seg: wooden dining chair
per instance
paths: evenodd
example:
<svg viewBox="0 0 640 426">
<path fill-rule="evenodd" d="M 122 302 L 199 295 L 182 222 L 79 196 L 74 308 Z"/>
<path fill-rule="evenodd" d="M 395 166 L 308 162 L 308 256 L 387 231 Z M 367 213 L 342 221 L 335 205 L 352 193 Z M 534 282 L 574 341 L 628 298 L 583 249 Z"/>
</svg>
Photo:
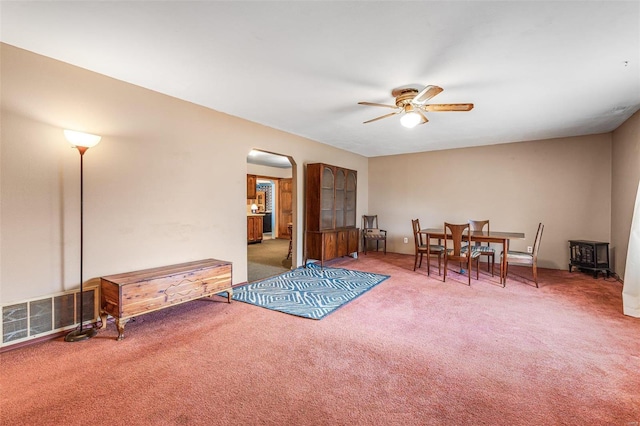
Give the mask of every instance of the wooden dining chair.
<svg viewBox="0 0 640 426">
<path fill-rule="evenodd" d="M 538 252 L 544 227 L 542 223 L 539 224 L 534 243 L 531 253 L 510 250 L 507 252 L 505 278 L 505 286 L 506 284 L 506 278 L 508 274 L 508 268 L 510 263 L 522 265 L 528 265 L 532 267 L 532 275 L 537 288 L 538 288 L 537 269 L 537 262 Z M 504 252 L 502 252 L 500 256 L 504 256 Z"/>
<path fill-rule="evenodd" d="M 416 267 L 421 267 L 423 256 L 425 253 L 427 256 L 427 274 L 430 275 L 430 260 L 431 256 L 437 256 L 438 260 L 438 274 L 441 275 L 441 263 L 445 248 L 439 244 L 430 244 L 430 241 L 423 242 L 423 234 L 420 233 L 420 224 L 419 219 L 416 219 L 412 221 L 412 225 L 414 237 L 415 248 L 414 271 L 416 270 Z M 419 264 L 418 261 L 418 256 L 419 258 Z"/>
<path fill-rule="evenodd" d="M 447 282 L 446 281 L 449 260 L 467 264 L 468 285 L 471 286 L 471 276 L 472 260 L 477 260 L 480 255 L 480 251 L 470 250 L 463 250 L 463 242 L 468 246 L 471 246 L 470 224 L 452 224 L 444 222 L 444 231 L 448 238 L 445 238 L 444 271 L 443 282 Z M 447 247 L 449 238 L 452 243 L 452 248 Z M 477 279 L 479 279 L 479 268 L 476 266 Z"/>
<path fill-rule="evenodd" d="M 471 249 L 480 252 L 480 256 L 487 256 L 487 271 L 491 271 L 492 278 L 494 276 L 495 262 L 495 249 L 490 246 L 489 242 L 486 246 L 479 242 L 475 242 Z M 486 226 L 488 234 L 490 232 L 490 227 L 489 220 L 469 220 L 470 228 L 471 231 L 483 231 Z"/>
<path fill-rule="evenodd" d="M 376 241 L 376 251 L 380 250 L 379 249 L 379 242 L 383 241 L 384 245 L 384 254 L 386 254 L 387 242 L 387 231 L 378 227 L 378 219 L 377 215 L 362 215 L 362 235 L 363 249 L 365 256 L 367 252 L 367 243 L 370 241 Z"/>
</svg>

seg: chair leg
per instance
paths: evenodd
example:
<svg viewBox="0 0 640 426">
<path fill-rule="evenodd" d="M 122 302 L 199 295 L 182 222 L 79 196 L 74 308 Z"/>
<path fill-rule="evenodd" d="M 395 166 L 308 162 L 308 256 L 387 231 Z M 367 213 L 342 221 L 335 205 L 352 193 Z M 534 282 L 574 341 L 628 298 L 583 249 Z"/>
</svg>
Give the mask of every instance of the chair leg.
<svg viewBox="0 0 640 426">
<path fill-rule="evenodd" d="M 384 254 L 386 255 L 387 242 L 386 238 L 383 242 L 384 242 Z"/>
<path fill-rule="evenodd" d="M 493 254 L 489 257 L 491 257 L 491 273 L 492 277 L 494 276 L 495 262 L 495 255 Z"/>
<path fill-rule="evenodd" d="M 438 254 L 438 272 L 440 276 L 441 274 L 441 256 L 442 258 L 440 251 Z"/>
<path fill-rule="evenodd" d="M 414 266 L 413 271 L 417 271 L 416 270 L 418 263 L 418 258 L 419 254 L 417 251 L 415 254 L 414 262 Z"/>
<path fill-rule="evenodd" d="M 506 263 L 504 277 L 503 288 L 506 287 L 506 283 L 508 274 L 508 267 L 509 265 L 507 261 Z"/>
<path fill-rule="evenodd" d="M 538 288 L 537 271 L 537 265 L 535 263 L 532 265 L 533 269 L 533 275 L 534 281 L 536 285 L 536 288 Z"/>
<path fill-rule="evenodd" d="M 476 278 L 478 281 L 479 277 L 479 263 L 480 257 L 477 258 L 476 275 L 477 275 Z"/>
</svg>

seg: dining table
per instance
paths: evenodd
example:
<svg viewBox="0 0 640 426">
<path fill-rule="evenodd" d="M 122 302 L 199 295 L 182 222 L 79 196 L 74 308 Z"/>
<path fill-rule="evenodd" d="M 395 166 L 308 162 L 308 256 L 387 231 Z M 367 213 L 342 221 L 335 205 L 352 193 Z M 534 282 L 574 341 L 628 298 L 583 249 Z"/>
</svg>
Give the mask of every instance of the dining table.
<svg viewBox="0 0 640 426">
<path fill-rule="evenodd" d="M 525 234 L 521 232 L 512 232 L 479 230 L 477 231 L 471 231 L 464 235 L 470 235 L 471 242 L 492 243 L 502 244 L 505 255 L 501 256 L 500 271 L 500 282 L 504 287 L 506 284 L 507 258 L 506 254 L 509 249 L 509 241 L 513 239 L 525 239 Z M 431 239 L 437 239 L 441 240 L 447 238 L 451 238 L 450 234 L 446 234 L 442 228 L 430 228 L 426 229 L 421 229 L 419 232 L 425 236 L 427 245 L 429 245 Z"/>
</svg>

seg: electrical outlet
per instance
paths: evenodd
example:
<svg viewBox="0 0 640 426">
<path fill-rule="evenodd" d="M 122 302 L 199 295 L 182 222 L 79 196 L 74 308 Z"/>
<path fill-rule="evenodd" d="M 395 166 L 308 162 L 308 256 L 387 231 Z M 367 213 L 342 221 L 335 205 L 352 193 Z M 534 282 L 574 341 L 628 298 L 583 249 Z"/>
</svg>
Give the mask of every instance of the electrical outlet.
<svg viewBox="0 0 640 426">
<path fill-rule="evenodd" d="M 408 243 L 408 239 L 406 236 L 403 241 L 405 242 L 403 243 Z"/>
<path fill-rule="evenodd" d="M 527 246 L 527 253 L 532 253 L 532 246 Z"/>
</svg>

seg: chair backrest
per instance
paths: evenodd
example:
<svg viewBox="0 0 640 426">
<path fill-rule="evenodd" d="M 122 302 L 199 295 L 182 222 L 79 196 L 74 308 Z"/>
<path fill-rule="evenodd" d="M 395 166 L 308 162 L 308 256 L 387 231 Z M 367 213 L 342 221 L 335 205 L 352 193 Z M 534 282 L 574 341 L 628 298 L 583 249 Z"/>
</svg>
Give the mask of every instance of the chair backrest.
<svg viewBox="0 0 640 426">
<path fill-rule="evenodd" d="M 363 230 L 372 229 L 377 229 L 378 227 L 378 222 L 377 215 L 363 215 L 362 218 L 362 226 Z"/>
<path fill-rule="evenodd" d="M 423 245 L 422 236 L 423 235 L 419 232 L 421 228 L 420 227 L 419 219 L 414 219 L 416 220 L 412 220 L 412 224 L 414 237 L 415 248 L 417 249 L 421 246 Z"/>
<path fill-rule="evenodd" d="M 483 231 L 483 230 L 486 225 L 487 229 L 487 232 L 490 232 L 490 229 L 489 220 L 469 220 L 470 230 L 473 231 Z M 475 243 L 476 247 L 481 245 L 480 241 Z"/>
<path fill-rule="evenodd" d="M 466 261 L 470 250 L 465 253 L 461 252 L 463 240 L 470 244 L 471 242 L 471 236 L 469 232 L 470 228 L 470 223 L 462 224 L 452 224 L 445 222 L 444 225 L 444 230 L 445 234 L 449 234 L 453 245 L 453 248 L 451 252 L 448 251 L 447 243 L 450 238 L 445 238 L 445 255 L 449 259 L 460 261 Z"/>
<path fill-rule="evenodd" d="M 489 220 L 469 220 L 470 230 L 473 231 L 482 231 L 486 225 L 487 231 L 490 232 L 490 229 Z"/>
<path fill-rule="evenodd" d="M 544 227 L 543 223 L 539 223 L 539 224 L 533 248 L 533 255 L 534 261 L 536 261 L 539 248 L 543 231 Z"/>
</svg>

